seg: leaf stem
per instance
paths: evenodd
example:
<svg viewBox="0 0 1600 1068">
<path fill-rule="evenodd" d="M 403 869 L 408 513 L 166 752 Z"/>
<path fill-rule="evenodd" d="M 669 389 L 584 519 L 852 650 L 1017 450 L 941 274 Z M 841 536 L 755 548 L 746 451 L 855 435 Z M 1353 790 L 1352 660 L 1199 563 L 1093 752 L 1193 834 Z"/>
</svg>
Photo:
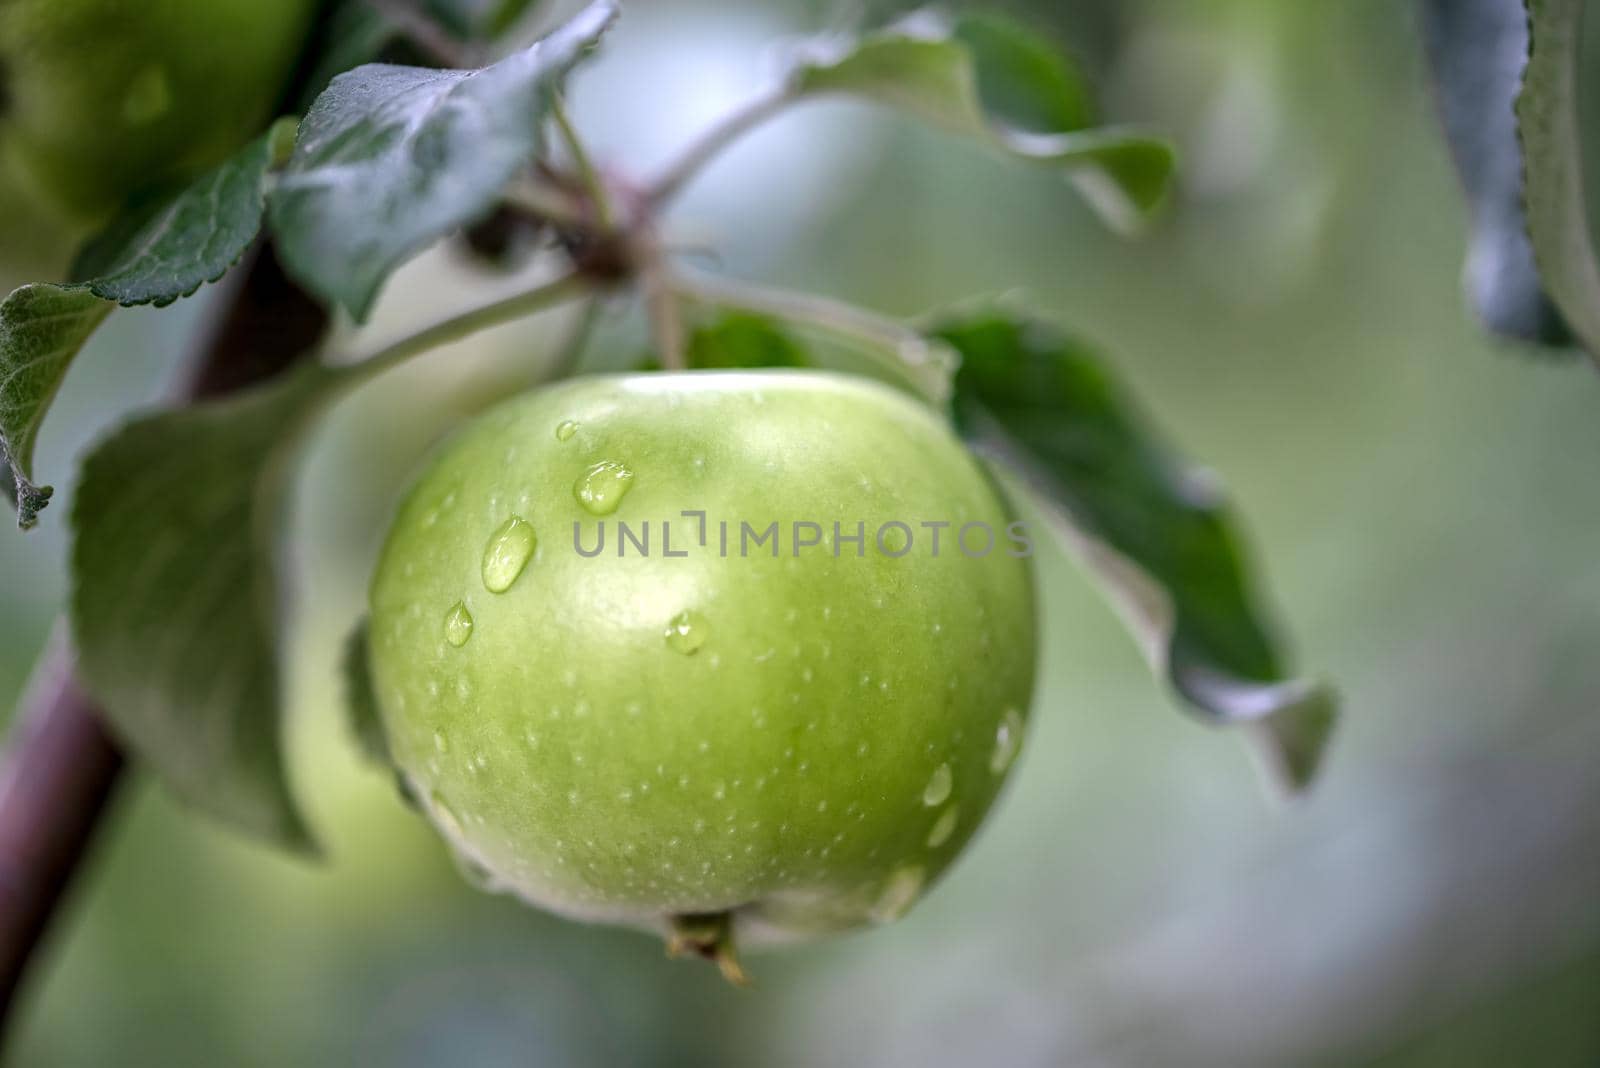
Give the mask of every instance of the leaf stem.
<svg viewBox="0 0 1600 1068">
<path fill-rule="evenodd" d="M 610 197 L 604 181 L 570 119 L 563 99 L 558 95 L 552 104 L 552 115 L 567 147 L 582 183 L 594 206 L 597 219 L 602 230 L 612 230 L 616 221 Z"/>
<path fill-rule="evenodd" d="M 720 121 L 689 146 L 682 155 L 647 186 L 646 201 L 651 205 L 658 208 L 674 199 L 717 156 L 745 134 L 779 114 L 794 102 L 795 97 L 786 87 L 759 96 Z"/>
<path fill-rule="evenodd" d="M 691 301 L 768 316 L 846 341 L 890 372 L 934 406 L 942 406 L 949 398 L 949 379 L 955 356 L 939 342 L 933 341 L 899 321 L 848 303 L 812 294 L 774 288 L 686 269 L 671 276 L 678 295 Z"/>
<path fill-rule="evenodd" d="M 342 365 L 342 370 L 362 380 L 394 367 L 412 357 L 483 331 L 533 314 L 591 291 L 596 283 L 580 272 L 571 272 L 515 295 L 446 318 L 356 361 Z"/>
</svg>

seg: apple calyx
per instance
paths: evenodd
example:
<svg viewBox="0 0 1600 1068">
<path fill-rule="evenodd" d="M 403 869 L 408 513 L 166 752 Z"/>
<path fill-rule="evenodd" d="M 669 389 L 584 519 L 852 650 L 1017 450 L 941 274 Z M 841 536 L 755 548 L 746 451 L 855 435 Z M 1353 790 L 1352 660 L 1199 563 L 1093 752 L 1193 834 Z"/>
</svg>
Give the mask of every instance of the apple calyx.
<svg viewBox="0 0 1600 1068">
<path fill-rule="evenodd" d="M 681 915 L 672 918 L 666 941 L 667 955 L 674 958 L 698 956 L 716 965 L 725 979 L 732 985 L 741 987 L 748 986 L 751 980 L 738 959 L 733 932 L 732 915 L 728 912 Z"/>
</svg>

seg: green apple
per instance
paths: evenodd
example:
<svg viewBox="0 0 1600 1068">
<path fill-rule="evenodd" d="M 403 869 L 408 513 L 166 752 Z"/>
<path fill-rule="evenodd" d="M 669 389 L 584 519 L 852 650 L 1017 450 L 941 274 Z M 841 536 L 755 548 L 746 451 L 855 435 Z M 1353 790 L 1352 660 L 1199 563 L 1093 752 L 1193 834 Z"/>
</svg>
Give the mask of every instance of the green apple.
<svg viewBox="0 0 1600 1068">
<path fill-rule="evenodd" d="M 861 379 L 806 371 L 668 373 L 579 379 L 506 402 L 446 444 L 400 508 L 371 585 L 371 670 L 395 764 L 450 845 L 492 885 L 567 916 L 664 930 L 682 946 L 725 957 L 733 932 L 762 943 L 839 930 L 901 916 L 955 858 L 990 808 L 1022 740 L 1035 670 L 1036 634 L 1029 542 L 984 471 L 932 411 L 895 391 Z"/>
<path fill-rule="evenodd" d="M 47 210 L 68 223 L 93 224 L 141 189 L 184 178 L 219 161 L 261 131 L 282 91 L 320 0 L 0 0 L 0 194 L 8 184 L 20 191 L 1 200 L 24 198 L 37 210 Z"/>
</svg>

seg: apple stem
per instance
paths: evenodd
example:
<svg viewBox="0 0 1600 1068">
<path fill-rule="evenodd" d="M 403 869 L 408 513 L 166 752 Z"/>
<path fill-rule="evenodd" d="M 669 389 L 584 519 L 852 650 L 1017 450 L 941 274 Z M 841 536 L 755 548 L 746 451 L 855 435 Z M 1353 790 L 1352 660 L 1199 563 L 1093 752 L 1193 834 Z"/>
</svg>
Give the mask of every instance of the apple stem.
<svg viewBox="0 0 1600 1068">
<path fill-rule="evenodd" d="M 725 980 L 732 985 L 742 987 L 750 985 L 751 979 L 739 960 L 735 943 L 732 914 L 726 911 L 718 913 L 681 915 L 672 918 L 666 945 L 667 955 L 675 958 L 695 955 L 716 964 Z"/>
</svg>

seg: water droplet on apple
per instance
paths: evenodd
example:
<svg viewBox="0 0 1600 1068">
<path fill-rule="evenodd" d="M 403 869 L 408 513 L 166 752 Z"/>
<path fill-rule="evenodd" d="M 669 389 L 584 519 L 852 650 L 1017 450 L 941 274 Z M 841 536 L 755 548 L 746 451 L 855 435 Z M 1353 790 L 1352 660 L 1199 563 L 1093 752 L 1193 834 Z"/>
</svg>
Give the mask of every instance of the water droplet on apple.
<svg viewBox="0 0 1600 1068">
<path fill-rule="evenodd" d="M 1022 743 L 1024 724 L 1020 712 L 1015 708 L 1008 708 L 1004 714 L 996 732 L 995 746 L 990 758 L 990 770 L 996 774 L 1003 773 L 1012 763 Z"/>
<path fill-rule="evenodd" d="M 929 807 L 938 806 L 949 798 L 953 787 L 953 773 L 948 763 L 943 763 L 936 768 L 926 785 L 922 794 L 923 803 Z"/>
<path fill-rule="evenodd" d="M 951 836 L 959 823 L 959 810 L 957 805 L 951 805 L 943 811 L 930 830 L 927 840 L 928 847 L 936 849 L 944 844 Z"/>
<path fill-rule="evenodd" d="M 665 631 L 665 638 L 670 648 L 684 655 L 693 655 L 704 646 L 709 636 L 709 627 L 705 620 L 696 612 L 685 610 L 672 618 Z"/>
<path fill-rule="evenodd" d="M 459 648 L 466 644 L 472 633 L 474 621 L 464 602 L 458 601 L 446 614 L 444 625 L 445 636 L 450 645 Z"/>
<path fill-rule="evenodd" d="M 537 547 L 537 538 L 531 524 L 517 516 L 512 516 L 501 525 L 490 538 L 484 551 L 482 563 L 482 578 L 486 589 L 493 593 L 503 593 L 511 587 L 523 571 Z"/>
<path fill-rule="evenodd" d="M 558 441 L 565 442 L 571 439 L 578 429 L 578 424 L 572 420 L 567 420 L 560 423 L 555 430 L 555 436 Z"/>
<path fill-rule="evenodd" d="M 590 467 L 574 486 L 574 495 L 582 507 L 593 515 L 602 516 L 614 513 L 631 487 L 634 477 L 633 472 L 622 464 L 612 461 L 603 461 Z"/>
</svg>

